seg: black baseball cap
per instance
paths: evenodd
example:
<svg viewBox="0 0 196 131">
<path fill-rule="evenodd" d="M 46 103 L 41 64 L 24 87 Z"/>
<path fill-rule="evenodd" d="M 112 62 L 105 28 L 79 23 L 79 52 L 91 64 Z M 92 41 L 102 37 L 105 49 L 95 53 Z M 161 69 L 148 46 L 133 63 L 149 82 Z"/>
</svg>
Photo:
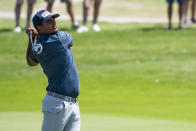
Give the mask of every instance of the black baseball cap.
<svg viewBox="0 0 196 131">
<path fill-rule="evenodd" d="M 60 16 L 59 14 L 53 14 L 48 11 L 44 10 L 41 10 L 39 11 L 34 15 L 32 19 L 34 27 L 37 28 L 37 26 L 41 25 L 44 21 L 45 22 L 51 18 L 51 17 L 56 18 Z"/>
</svg>

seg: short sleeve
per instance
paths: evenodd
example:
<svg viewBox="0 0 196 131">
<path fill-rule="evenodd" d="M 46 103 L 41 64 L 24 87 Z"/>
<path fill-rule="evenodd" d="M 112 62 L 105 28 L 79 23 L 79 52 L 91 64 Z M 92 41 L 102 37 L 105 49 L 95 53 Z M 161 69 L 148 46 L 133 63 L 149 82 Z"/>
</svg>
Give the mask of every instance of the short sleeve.
<svg viewBox="0 0 196 131">
<path fill-rule="evenodd" d="M 32 50 L 30 53 L 30 57 L 34 62 L 39 63 L 37 59 L 36 58 L 35 54 Z"/>
<path fill-rule="evenodd" d="M 66 33 L 68 38 L 69 43 L 68 41 L 69 44 L 69 47 L 72 47 L 73 45 L 73 40 L 71 34 Z"/>
<path fill-rule="evenodd" d="M 65 32 L 60 32 L 61 34 L 61 40 L 65 45 L 68 49 L 69 48 L 73 46 L 73 40 L 71 35 Z"/>
</svg>

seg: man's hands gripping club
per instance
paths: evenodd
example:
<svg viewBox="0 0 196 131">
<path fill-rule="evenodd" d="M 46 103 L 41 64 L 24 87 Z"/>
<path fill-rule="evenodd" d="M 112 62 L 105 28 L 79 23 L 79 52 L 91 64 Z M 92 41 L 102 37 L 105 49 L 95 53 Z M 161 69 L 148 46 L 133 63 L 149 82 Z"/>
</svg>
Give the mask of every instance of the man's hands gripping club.
<svg viewBox="0 0 196 131">
<path fill-rule="evenodd" d="M 32 37 L 35 37 L 39 35 L 38 31 L 33 27 L 29 26 L 26 31 L 27 35 L 30 36 L 30 31 L 32 31 Z"/>
</svg>

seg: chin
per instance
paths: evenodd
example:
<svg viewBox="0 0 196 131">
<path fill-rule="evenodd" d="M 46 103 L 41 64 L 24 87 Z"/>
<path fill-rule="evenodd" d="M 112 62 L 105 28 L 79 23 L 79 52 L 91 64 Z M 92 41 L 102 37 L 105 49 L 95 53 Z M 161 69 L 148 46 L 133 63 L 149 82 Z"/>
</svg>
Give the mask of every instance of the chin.
<svg viewBox="0 0 196 131">
<path fill-rule="evenodd" d="M 56 30 L 57 29 L 53 30 L 50 34 L 54 34 L 59 31 L 57 30 L 59 29 Z"/>
<path fill-rule="evenodd" d="M 58 28 L 56 29 L 54 29 L 54 33 L 58 32 Z"/>
</svg>

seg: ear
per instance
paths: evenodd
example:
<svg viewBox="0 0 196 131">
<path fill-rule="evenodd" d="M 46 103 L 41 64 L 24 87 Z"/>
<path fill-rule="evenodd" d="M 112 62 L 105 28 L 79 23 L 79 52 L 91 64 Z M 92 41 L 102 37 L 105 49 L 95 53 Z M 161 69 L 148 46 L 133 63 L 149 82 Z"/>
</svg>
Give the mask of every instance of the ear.
<svg viewBox="0 0 196 131">
<path fill-rule="evenodd" d="M 41 26 L 37 26 L 36 30 L 40 33 L 41 31 Z"/>
</svg>

